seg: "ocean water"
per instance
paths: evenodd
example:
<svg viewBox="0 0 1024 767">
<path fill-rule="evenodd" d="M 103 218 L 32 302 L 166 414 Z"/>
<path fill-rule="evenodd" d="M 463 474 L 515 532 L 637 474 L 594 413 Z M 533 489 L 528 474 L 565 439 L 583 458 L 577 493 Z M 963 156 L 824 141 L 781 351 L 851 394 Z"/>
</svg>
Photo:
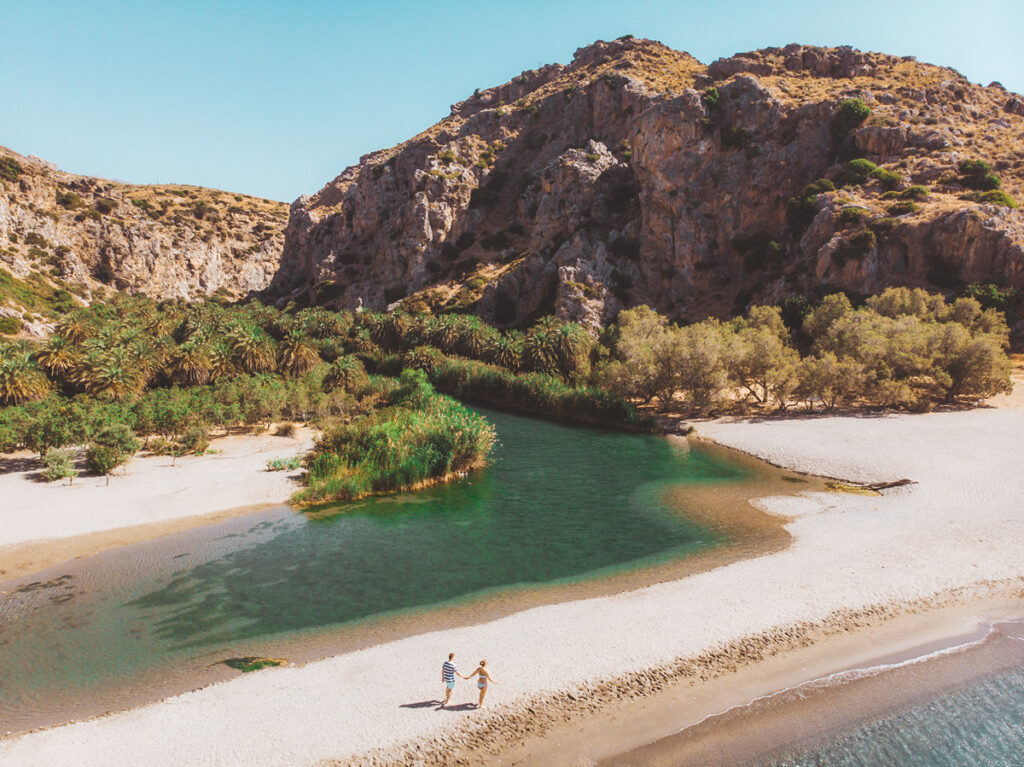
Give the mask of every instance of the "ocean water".
<svg viewBox="0 0 1024 767">
<path fill-rule="evenodd" d="M 751 471 L 714 453 L 651 436 L 575 428 L 487 411 L 499 437 L 492 466 L 461 481 L 405 495 L 370 499 L 309 516 L 282 508 L 102 554 L 46 572 L 45 578 L 11 583 L 0 596 L 0 733 L 117 707 L 133 690 L 154 689 L 170 676 L 206 680 L 223 658 L 252 654 L 308 633 L 319 633 L 417 610 L 434 610 L 485 595 L 588 579 L 685 557 L 721 543 L 721 534 L 691 521 L 668 497 L 682 485 L 731 486 L 746 481 Z"/>
<path fill-rule="evenodd" d="M 763 767 L 1019 767 L 1024 766 L 1024 642 L 1018 642 L 1016 650 L 1020 665 L 980 678 L 902 708 L 883 717 L 864 722 L 810 746 L 759 764 Z M 963 662 L 971 662 L 968 654 Z"/>
</svg>

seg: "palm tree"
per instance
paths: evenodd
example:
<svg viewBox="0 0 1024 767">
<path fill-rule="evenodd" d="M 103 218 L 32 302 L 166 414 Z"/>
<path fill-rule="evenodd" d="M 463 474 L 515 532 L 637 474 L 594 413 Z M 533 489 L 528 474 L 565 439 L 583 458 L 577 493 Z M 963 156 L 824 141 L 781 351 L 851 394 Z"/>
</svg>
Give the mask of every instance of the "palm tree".
<svg viewBox="0 0 1024 767">
<path fill-rule="evenodd" d="M 16 345 L 0 347 L 0 405 L 16 405 L 43 398 L 49 390 L 49 381 L 33 360 L 28 350 Z"/>
<path fill-rule="evenodd" d="M 278 369 L 287 376 L 297 376 L 313 368 L 321 362 L 315 343 L 299 329 L 294 329 L 287 333 L 280 342 L 278 348 L 277 361 Z"/>
<path fill-rule="evenodd" d="M 55 333 L 72 343 L 77 344 L 82 343 L 92 335 L 92 328 L 86 316 L 81 312 L 76 312 L 67 316 L 58 323 L 56 328 Z"/>
<path fill-rule="evenodd" d="M 432 333 L 430 340 L 436 347 L 449 354 L 456 353 L 460 335 L 461 326 L 459 317 L 456 315 L 444 315 L 439 317 Z"/>
<path fill-rule="evenodd" d="M 559 374 L 559 351 L 560 343 L 557 333 L 560 322 L 552 316 L 547 316 L 541 318 L 526 334 L 524 341 L 524 365 L 531 370 L 555 375 Z"/>
<path fill-rule="evenodd" d="M 226 377 L 230 377 L 236 375 L 238 371 L 234 361 L 234 355 L 230 344 L 226 341 L 219 341 L 214 344 L 210 350 L 210 380 L 213 381 Z"/>
<path fill-rule="evenodd" d="M 523 363 L 524 345 L 522 334 L 516 331 L 508 331 L 492 340 L 487 351 L 487 356 L 492 363 L 513 371 L 519 370 Z"/>
<path fill-rule="evenodd" d="M 79 356 L 74 344 L 63 335 L 53 334 L 42 347 L 35 352 L 34 359 L 50 378 L 56 381 L 63 381 L 75 369 Z"/>
<path fill-rule="evenodd" d="M 89 356 L 90 365 L 84 377 L 85 390 L 91 394 L 116 400 L 122 400 L 140 393 L 145 387 L 145 380 L 131 351 L 123 347 L 115 347 Z"/>
<path fill-rule="evenodd" d="M 486 350 L 498 335 L 498 331 L 486 324 L 476 316 L 469 315 L 461 318 L 457 348 L 458 353 L 474 359 L 481 359 Z"/>
<path fill-rule="evenodd" d="M 593 340 L 589 333 L 579 323 L 561 323 L 555 330 L 554 334 L 557 345 L 559 373 L 566 379 L 579 377 L 588 375 L 590 370 L 590 352 L 593 344 Z"/>
<path fill-rule="evenodd" d="M 421 345 L 408 350 L 403 357 L 403 367 L 423 370 L 429 373 L 438 365 L 445 360 L 442 353 L 434 347 Z"/>
<path fill-rule="evenodd" d="M 359 359 L 352 355 L 345 355 L 337 359 L 329 368 L 323 380 L 323 388 L 328 391 L 335 388 L 341 388 L 348 392 L 354 392 L 366 382 L 368 377 L 363 364 Z"/>
<path fill-rule="evenodd" d="M 272 341 L 266 333 L 261 328 L 254 326 L 239 326 L 231 333 L 230 340 L 231 345 L 237 364 L 246 372 L 253 373 L 270 371 L 273 367 L 275 361 Z"/>
<path fill-rule="evenodd" d="M 197 341 L 187 341 L 174 349 L 167 364 L 166 373 L 171 380 L 184 385 L 199 385 L 207 383 L 210 379 L 213 365 L 208 347 L 204 343 Z"/>
</svg>

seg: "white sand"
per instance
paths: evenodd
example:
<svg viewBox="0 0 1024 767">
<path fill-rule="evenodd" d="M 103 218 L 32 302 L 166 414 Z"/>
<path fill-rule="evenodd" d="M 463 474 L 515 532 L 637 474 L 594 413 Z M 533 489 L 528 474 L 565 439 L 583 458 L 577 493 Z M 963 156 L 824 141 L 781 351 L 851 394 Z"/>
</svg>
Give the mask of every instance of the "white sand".
<svg viewBox="0 0 1024 767">
<path fill-rule="evenodd" d="M 817 621 L 835 610 L 928 596 L 945 589 L 1024 575 L 1024 409 L 1002 409 L 930 415 L 718 423 L 701 426 L 700 432 L 724 444 L 759 454 L 790 468 L 851 479 L 876 481 L 909 478 L 919 483 L 875 497 L 835 494 L 765 500 L 765 508 L 792 516 L 793 545 L 781 552 L 622 595 L 534 608 L 486 624 L 415 636 L 302 667 L 268 670 L 125 713 L 0 741 L 0 764 L 22 767 L 55 765 L 307 765 L 421 737 L 432 737 L 477 714 L 401 706 L 438 697 L 440 661 L 453 649 L 463 671 L 484 656 L 499 683 L 489 694 L 489 704 L 508 704 L 532 694 L 571 688 L 583 682 L 660 665 L 731 639 L 798 621 Z M 475 689 L 460 680 L 453 702 L 475 700 Z"/>
<path fill-rule="evenodd" d="M 265 472 L 267 459 L 292 457 L 311 448 L 313 438 L 311 430 L 299 429 L 294 437 L 281 437 L 270 434 L 233 436 L 212 440 L 210 447 L 216 454 L 181 457 L 174 461 L 166 456 L 137 456 L 109 479 L 82 475 L 69 486 L 66 481 L 46 483 L 31 478 L 37 469 L 0 474 L 0 561 L 3 557 L 3 547 L 46 539 L 55 539 L 187 517 L 194 517 L 250 505 L 285 502 L 298 488 L 295 471 Z"/>
</svg>

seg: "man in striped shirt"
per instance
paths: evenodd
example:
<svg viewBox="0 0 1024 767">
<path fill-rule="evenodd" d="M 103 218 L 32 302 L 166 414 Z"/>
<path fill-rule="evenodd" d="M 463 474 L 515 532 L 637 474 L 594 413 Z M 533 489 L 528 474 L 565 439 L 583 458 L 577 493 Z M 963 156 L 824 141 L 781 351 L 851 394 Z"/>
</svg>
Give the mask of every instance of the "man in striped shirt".
<svg viewBox="0 0 1024 767">
<path fill-rule="evenodd" d="M 456 674 L 465 679 L 469 678 L 459 673 L 453 661 L 454 653 L 450 653 L 447 660 L 442 664 L 442 680 L 445 686 L 445 693 L 444 702 L 440 705 L 443 707 L 448 704 L 453 689 L 455 684 L 455 676 Z"/>
</svg>

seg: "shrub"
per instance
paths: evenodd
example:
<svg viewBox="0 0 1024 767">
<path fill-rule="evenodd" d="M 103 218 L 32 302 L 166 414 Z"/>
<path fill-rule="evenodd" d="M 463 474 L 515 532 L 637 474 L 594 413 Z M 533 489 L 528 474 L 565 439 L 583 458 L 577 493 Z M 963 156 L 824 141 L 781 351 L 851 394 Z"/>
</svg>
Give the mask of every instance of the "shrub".
<svg viewBox="0 0 1024 767">
<path fill-rule="evenodd" d="M 853 224 L 861 221 L 870 214 L 869 210 L 859 206 L 850 205 L 842 208 L 839 217 L 840 221 L 844 224 Z"/>
<path fill-rule="evenodd" d="M 93 438 L 93 443 L 111 448 L 130 457 L 139 449 L 139 442 L 131 428 L 124 424 L 113 424 L 104 427 Z"/>
<path fill-rule="evenodd" d="M 864 122 L 871 115 L 871 109 L 861 100 L 857 98 L 851 98 L 840 103 L 834 116 L 832 126 L 834 135 L 840 140 L 845 139 L 852 130 Z"/>
<path fill-rule="evenodd" d="M 813 220 L 817 212 L 817 195 L 836 189 L 835 185 L 830 179 L 820 178 L 805 186 L 801 196 L 788 198 L 787 207 L 787 220 L 792 231 L 797 234 L 802 234 Z"/>
<path fill-rule="evenodd" d="M 127 462 L 130 457 L 109 446 L 90 443 L 86 451 L 86 464 L 89 471 L 95 474 L 109 476 L 112 471 Z"/>
<path fill-rule="evenodd" d="M 296 433 L 296 425 L 290 422 L 286 422 L 278 425 L 275 430 L 274 435 L 289 438 L 293 438 Z"/>
<path fill-rule="evenodd" d="M 457 158 L 453 151 L 449 150 L 442 150 L 437 156 L 439 160 L 445 163 L 453 163 L 457 161 Z"/>
<path fill-rule="evenodd" d="M 94 207 L 97 212 L 103 215 L 109 215 L 116 207 L 116 203 L 114 200 L 107 198 L 101 198 L 94 203 Z"/>
<path fill-rule="evenodd" d="M 878 166 L 871 162 L 862 158 L 857 158 L 849 161 L 840 177 L 842 185 L 853 184 L 861 184 L 869 178 L 874 177 L 880 170 Z"/>
<path fill-rule="evenodd" d="M 81 197 L 74 192 L 68 191 L 63 192 L 58 192 L 56 196 L 56 203 L 67 210 L 73 210 L 84 207 L 84 203 Z"/>
<path fill-rule="evenodd" d="M 978 201 L 987 204 L 992 204 L 1015 209 L 1018 207 L 1016 200 L 1010 195 L 1004 191 L 996 189 L 981 193 L 978 197 Z"/>
<path fill-rule="evenodd" d="M 904 201 L 895 203 L 889 206 L 887 210 L 890 216 L 900 216 L 919 211 L 921 209 L 919 205 L 912 201 Z"/>
<path fill-rule="evenodd" d="M 884 169 L 880 169 L 874 176 L 879 182 L 882 187 L 887 190 L 895 190 L 903 183 L 903 179 L 900 174 Z"/>
<path fill-rule="evenodd" d="M 856 233 L 841 242 L 831 256 L 842 267 L 849 259 L 860 260 L 872 249 L 877 245 L 876 234 L 870 228 Z"/>
<path fill-rule="evenodd" d="M 12 157 L 2 156 L 0 159 L 0 179 L 7 181 L 16 181 L 22 170 L 20 163 Z"/>
<path fill-rule="evenodd" d="M 2 316 L 0 319 L 0 335 L 13 335 L 18 333 L 21 328 L 21 323 L 18 318 L 10 316 Z"/>
<path fill-rule="evenodd" d="M 706 106 L 709 110 L 716 110 L 720 104 L 720 95 L 718 89 L 715 87 L 708 87 L 703 93 L 703 99 Z"/>
<path fill-rule="evenodd" d="M 302 465 L 302 459 L 296 456 L 285 458 L 276 458 L 268 460 L 266 466 L 266 471 L 290 471 L 299 469 Z"/>
<path fill-rule="evenodd" d="M 73 463 L 75 454 L 73 450 L 50 447 L 43 456 L 44 470 L 41 477 L 47 482 L 51 482 L 66 478 L 72 481 L 78 474 Z"/>
<path fill-rule="evenodd" d="M 958 168 L 961 183 L 971 189 L 982 191 L 998 189 L 1001 185 L 1000 179 L 992 173 L 989 164 L 980 160 L 964 160 L 959 163 Z"/>
<path fill-rule="evenodd" d="M 913 185 L 902 191 L 899 195 L 901 199 L 921 201 L 926 199 L 930 196 L 930 192 L 927 187 L 920 185 Z"/>
</svg>

